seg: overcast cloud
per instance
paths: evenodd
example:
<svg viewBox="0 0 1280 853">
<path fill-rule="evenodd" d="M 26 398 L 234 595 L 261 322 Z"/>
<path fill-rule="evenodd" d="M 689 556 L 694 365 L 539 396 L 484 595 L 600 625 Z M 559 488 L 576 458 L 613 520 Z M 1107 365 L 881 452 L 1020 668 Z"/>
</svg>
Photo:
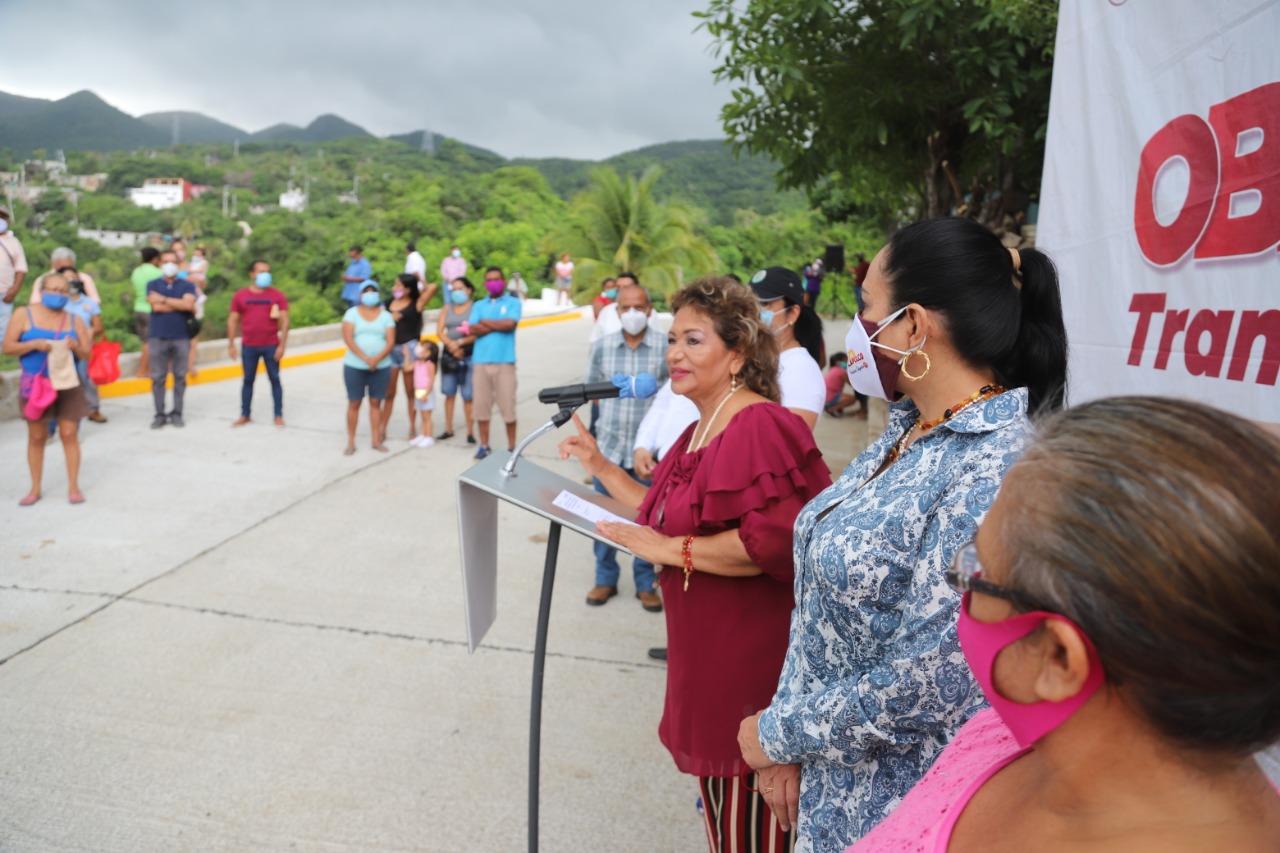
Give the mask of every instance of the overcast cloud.
<svg viewBox="0 0 1280 853">
<path fill-rule="evenodd" d="M 320 114 L 335 113 L 379 136 L 426 128 L 509 156 L 559 156 L 598 159 L 655 142 L 721 136 L 718 113 L 728 90 L 713 83 L 709 36 L 695 29 L 698 0 L 472 0 L 395 0 L 380 2 L 210 0 L 206 2 L 138 0 L 0 0 L 0 31 L 7 34 L 0 91 L 53 100 L 87 88 L 130 115 L 172 110 L 194 110 L 253 132 L 280 121 L 305 126 Z"/>
</svg>

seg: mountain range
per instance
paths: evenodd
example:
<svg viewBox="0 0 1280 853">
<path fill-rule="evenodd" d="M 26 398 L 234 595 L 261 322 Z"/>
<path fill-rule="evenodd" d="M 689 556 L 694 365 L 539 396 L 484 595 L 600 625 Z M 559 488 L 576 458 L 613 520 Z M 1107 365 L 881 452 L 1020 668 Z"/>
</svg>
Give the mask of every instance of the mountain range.
<svg viewBox="0 0 1280 853">
<path fill-rule="evenodd" d="M 0 93 L 0 150 L 9 149 L 13 157 L 29 156 L 40 149 L 51 155 L 55 150 L 104 152 L 162 148 L 174 144 L 231 144 L 325 143 L 353 137 L 375 140 L 374 134 L 336 115 L 322 115 L 305 127 L 280 123 L 253 133 L 196 112 L 159 112 L 133 117 L 115 108 L 90 91 L 81 91 L 56 101 Z M 652 164 L 664 169 L 656 187 L 661 193 L 681 196 L 703 209 L 716 211 L 716 221 L 727 224 L 737 209 L 752 209 L 762 213 L 803 206 L 802 196 L 796 191 L 779 192 L 775 182 L 776 166 L 764 156 L 734 155 L 723 140 L 691 140 L 655 144 L 596 162 L 563 158 L 524 158 L 508 160 L 495 153 L 464 142 L 460 144 L 490 169 L 508 165 L 530 166 L 542 172 L 553 190 L 566 199 L 589 184 L 591 169 L 602 163 L 626 174 L 638 174 Z M 385 137 L 414 149 L 438 150 L 445 137 L 421 130 Z"/>
<path fill-rule="evenodd" d="M 162 146 L 178 143 L 327 142 L 350 137 L 374 137 L 367 130 L 338 116 L 321 115 L 304 128 L 283 122 L 252 133 L 200 113 L 184 111 L 158 112 L 133 117 L 109 104 L 92 92 L 84 90 L 58 100 L 31 98 L 0 92 L 0 149 L 9 148 L 18 156 L 26 156 L 39 149 L 113 151 Z M 418 147 L 426 130 L 387 137 Z M 443 138 L 433 134 L 436 144 Z"/>
</svg>

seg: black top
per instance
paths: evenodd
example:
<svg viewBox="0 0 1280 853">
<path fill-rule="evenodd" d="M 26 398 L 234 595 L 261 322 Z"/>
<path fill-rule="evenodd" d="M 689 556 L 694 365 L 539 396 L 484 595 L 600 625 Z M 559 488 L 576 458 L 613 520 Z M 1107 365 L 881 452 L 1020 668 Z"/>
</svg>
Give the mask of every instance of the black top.
<svg viewBox="0 0 1280 853">
<path fill-rule="evenodd" d="M 421 336 L 423 325 L 423 313 L 417 307 L 417 295 L 410 294 L 410 302 L 401 312 L 399 318 L 395 320 L 395 345 L 417 342 Z M 391 311 L 392 299 L 387 299 L 384 304 L 388 311 Z"/>
</svg>

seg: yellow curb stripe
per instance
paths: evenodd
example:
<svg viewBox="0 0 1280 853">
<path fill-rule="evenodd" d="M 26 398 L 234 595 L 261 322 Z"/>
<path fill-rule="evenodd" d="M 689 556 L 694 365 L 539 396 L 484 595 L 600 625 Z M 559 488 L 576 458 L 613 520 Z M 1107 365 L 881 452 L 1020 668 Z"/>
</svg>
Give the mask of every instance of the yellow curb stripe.
<svg viewBox="0 0 1280 853">
<path fill-rule="evenodd" d="M 101 398 L 113 398 L 151 393 L 152 385 L 150 378 L 132 378 L 122 379 L 108 385 L 98 386 Z M 333 348 L 285 356 L 281 363 L 281 369 L 330 361 L 342 358 L 346 351 L 345 345 Z M 243 378 L 243 370 L 239 364 L 221 364 L 200 369 L 196 378 L 188 380 L 188 386 Z M 520 321 L 519 326 L 528 327 L 582 318 L 581 313 L 573 313 L 532 318 Z M 422 335 L 422 340 L 439 341 L 434 332 Z M 259 364 L 258 375 L 265 374 L 265 365 Z M 166 381 L 166 387 L 172 387 L 172 376 Z"/>
</svg>

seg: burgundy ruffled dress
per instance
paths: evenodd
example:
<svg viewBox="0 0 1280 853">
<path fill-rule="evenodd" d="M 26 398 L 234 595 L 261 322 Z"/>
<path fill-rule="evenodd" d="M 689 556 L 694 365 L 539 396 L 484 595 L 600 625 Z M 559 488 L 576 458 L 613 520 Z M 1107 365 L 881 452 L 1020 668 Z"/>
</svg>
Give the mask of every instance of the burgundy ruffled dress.
<svg viewBox="0 0 1280 853">
<path fill-rule="evenodd" d="M 800 417 L 777 404 L 764 401 L 741 409 L 707 446 L 692 454 L 685 453 L 696 425 L 689 427 L 655 469 L 653 484 L 640 507 L 637 520 L 668 536 L 710 535 L 737 528 L 748 554 L 764 573 L 749 577 L 727 577 L 698 571 L 698 541 L 693 542 L 694 572 L 685 591 L 683 566 L 665 567 L 659 572 L 668 629 L 668 674 L 664 713 L 658 732 L 680 771 L 697 776 L 733 777 L 746 770 L 736 739 L 741 720 L 767 707 L 774 694 L 788 644 L 790 617 L 794 604 L 793 525 L 802 507 L 832 482 L 809 428 Z"/>
</svg>

